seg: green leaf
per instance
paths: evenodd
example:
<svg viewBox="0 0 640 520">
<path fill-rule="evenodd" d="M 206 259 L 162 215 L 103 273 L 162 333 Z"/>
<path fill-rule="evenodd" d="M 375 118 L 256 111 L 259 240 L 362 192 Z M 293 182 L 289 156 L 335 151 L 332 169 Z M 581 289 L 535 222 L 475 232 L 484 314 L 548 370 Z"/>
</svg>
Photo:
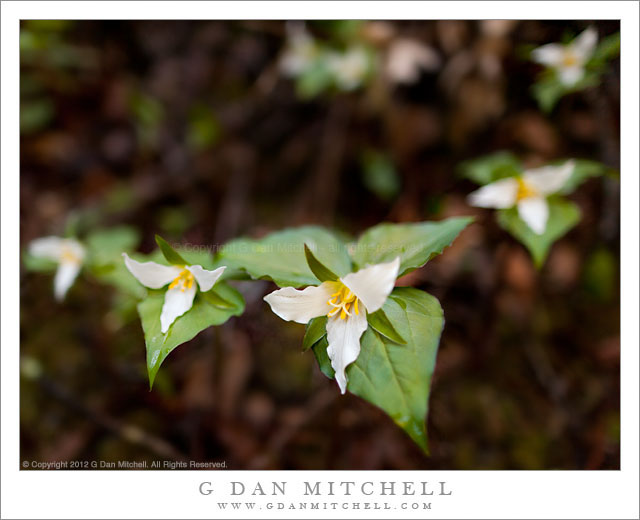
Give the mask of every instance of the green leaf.
<svg viewBox="0 0 640 520">
<path fill-rule="evenodd" d="M 188 265 L 188 262 L 166 242 L 163 238 L 156 234 L 155 239 L 162 253 L 166 259 L 170 264 L 177 265 Z"/>
<path fill-rule="evenodd" d="M 303 351 L 307 350 L 313 346 L 327 334 L 326 328 L 327 320 L 327 316 L 321 316 L 312 319 L 308 322 L 303 340 Z"/>
<path fill-rule="evenodd" d="M 571 176 L 559 192 L 559 193 L 566 194 L 572 193 L 577 187 L 588 179 L 592 177 L 600 176 L 606 173 L 608 169 L 606 166 L 599 162 L 581 159 L 574 159 L 575 166 Z M 561 164 L 566 161 L 560 161 L 556 164 Z"/>
<path fill-rule="evenodd" d="M 368 324 L 385 337 L 394 342 L 401 344 L 406 344 L 407 340 L 402 336 L 398 329 L 403 331 L 406 336 L 408 332 L 408 325 L 404 319 L 404 309 L 392 298 L 388 298 L 382 308 L 375 312 L 367 315 Z"/>
<path fill-rule="evenodd" d="M 115 262 L 122 263 L 122 253 L 131 251 L 135 249 L 139 243 L 140 237 L 139 233 L 133 228 L 125 226 L 102 230 L 97 230 L 90 233 L 86 239 L 86 244 L 88 252 L 87 264 L 94 266 L 101 266 Z"/>
<path fill-rule="evenodd" d="M 521 174 L 522 170 L 522 165 L 518 158 L 510 152 L 505 151 L 501 151 L 480 158 L 466 161 L 460 164 L 458 168 L 462 176 L 471 180 L 480 185 L 485 185 L 503 178 L 516 176 Z"/>
<path fill-rule="evenodd" d="M 428 454 L 428 447 L 425 422 L 427 414 L 431 380 L 433 374 L 440 337 L 444 324 L 442 308 L 436 298 L 422 291 L 412 288 L 395 288 L 390 296 L 402 311 L 407 333 L 407 344 L 399 344 L 390 340 L 369 327 L 361 337 L 361 351 L 356 361 L 347 368 L 348 390 L 382 409 Z M 324 337 L 313 348 L 321 370 L 329 377 L 334 377 L 326 351 L 328 342 Z"/>
<path fill-rule="evenodd" d="M 541 235 L 534 233 L 524 221 L 519 217 L 517 207 L 498 211 L 497 216 L 499 225 L 511 234 L 524 245 L 530 251 L 537 269 L 542 266 L 553 243 L 565 234 L 580 221 L 580 209 L 573 203 L 558 197 L 548 198 L 549 208 L 549 216 L 545 232 Z"/>
<path fill-rule="evenodd" d="M 355 246 L 355 250 L 352 256 L 357 266 L 361 268 L 368 264 L 375 264 L 389 262 L 399 256 L 401 261 L 399 277 L 422 266 L 432 258 L 441 253 L 445 247 L 449 246 L 462 230 L 473 221 L 472 217 L 455 217 L 436 222 L 430 222 L 399 224 L 384 223 L 368 229 L 361 237 Z"/>
<path fill-rule="evenodd" d="M 401 188 L 400 179 L 391 159 L 383 153 L 371 150 L 368 150 L 362 154 L 361 162 L 362 164 L 362 175 L 364 186 L 381 199 L 387 201 L 395 197 L 399 192 Z"/>
<path fill-rule="evenodd" d="M 344 243 L 333 234 L 322 228 L 309 226 L 272 233 L 259 240 L 243 239 L 234 240 L 226 244 L 216 259 L 220 264 L 235 269 L 243 269 L 254 279 L 265 279 L 274 281 L 280 287 L 298 287 L 308 285 L 317 285 L 319 281 L 307 264 L 304 248 L 305 244 L 313 251 L 315 258 L 331 272 L 343 276 L 352 271 L 351 262 Z"/>
<path fill-rule="evenodd" d="M 236 304 L 232 301 L 226 299 L 222 296 L 216 291 L 217 285 L 208 291 L 200 293 L 203 298 L 209 303 L 217 307 L 224 309 L 231 309 L 235 308 Z"/>
<path fill-rule="evenodd" d="M 138 312 L 141 320 L 144 333 L 147 352 L 147 366 L 150 388 L 162 363 L 171 352 L 178 346 L 192 339 L 200 332 L 208 327 L 224 323 L 232 316 L 240 315 L 244 309 L 244 301 L 240 293 L 223 282 L 218 282 L 215 287 L 216 294 L 222 299 L 232 304 L 231 308 L 222 308 L 211 303 L 208 298 L 199 293 L 195 297 L 193 307 L 186 313 L 176 319 L 165 335 L 161 333 L 160 317 L 164 301 L 165 290 L 149 291 L 149 296 L 138 304 Z"/>
<path fill-rule="evenodd" d="M 335 371 L 333 369 L 331 365 L 331 361 L 328 356 L 327 352 L 328 342 L 326 335 L 316 342 L 312 349 L 318 363 L 319 367 L 323 374 L 327 376 L 328 378 L 333 379 L 335 375 Z"/>
<path fill-rule="evenodd" d="M 593 55 L 588 64 L 589 65 L 602 65 L 607 61 L 619 55 L 620 51 L 620 33 L 617 32 L 602 39 L 596 48 Z"/>
<path fill-rule="evenodd" d="M 54 271 L 58 268 L 58 263 L 52 260 L 45 258 L 31 255 L 26 249 L 23 253 L 22 258 L 24 266 L 28 271 L 41 272 L 49 272 Z"/>
<path fill-rule="evenodd" d="M 534 97 L 543 111 L 547 113 L 550 113 L 561 97 L 568 93 L 567 88 L 554 76 L 545 76 L 532 85 L 531 89 Z"/>
<path fill-rule="evenodd" d="M 328 281 L 336 281 L 339 277 L 320 262 L 316 259 L 312 252 L 306 244 L 304 244 L 305 258 L 306 256 L 307 263 L 310 269 L 313 273 L 321 282 Z"/>
</svg>

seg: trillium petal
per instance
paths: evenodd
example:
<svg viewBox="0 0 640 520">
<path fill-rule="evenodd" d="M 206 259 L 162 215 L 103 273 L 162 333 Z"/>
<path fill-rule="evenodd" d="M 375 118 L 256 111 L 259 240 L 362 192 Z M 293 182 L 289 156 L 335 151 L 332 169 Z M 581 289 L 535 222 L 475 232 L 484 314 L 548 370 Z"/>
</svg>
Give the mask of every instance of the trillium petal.
<svg viewBox="0 0 640 520">
<path fill-rule="evenodd" d="M 598 36 L 596 28 L 592 26 L 585 30 L 572 41 L 571 46 L 574 53 L 581 59 L 582 63 L 586 62 L 592 55 L 597 43 Z"/>
<path fill-rule="evenodd" d="M 526 184 L 532 186 L 538 192 L 545 195 L 551 194 L 557 192 L 564 186 L 571 176 L 575 167 L 574 161 L 567 161 L 561 165 L 555 166 L 546 166 L 525 171 L 523 175 L 523 179 Z"/>
<path fill-rule="evenodd" d="M 54 295 L 57 301 L 62 301 L 80 271 L 82 264 L 76 261 L 62 261 L 59 265 L 54 280 Z"/>
<path fill-rule="evenodd" d="M 503 209 L 509 208 L 514 206 L 516 202 L 518 189 L 518 181 L 514 178 L 505 178 L 486 185 L 475 191 L 470 194 L 467 199 L 469 204 L 477 207 Z"/>
<path fill-rule="evenodd" d="M 563 45 L 555 43 L 550 43 L 537 48 L 532 51 L 532 58 L 535 62 L 552 67 L 560 65 L 562 63 L 565 53 L 565 48 Z"/>
<path fill-rule="evenodd" d="M 29 249 L 29 253 L 34 256 L 48 259 L 58 261 L 62 253 L 62 245 L 63 239 L 58 237 L 51 236 L 49 237 L 45 237 L 34 240 L 30 243 Z"/>
<path fill-rule="evenodd" d="M 372 313 L 380 309 L 393 289 L 397 277 L 400 264 L 400 258 L 396 257 L 392 262 L 374 265 L 366 267 L 356 272 L 347 275 L 341 279 L 342 283 L 351 290 L 364 305 L 368 312 Z"/>
<path fill-rule="evenodd" d="M 171 324 L 180 316 L 187 312 L 192 307 L 194 298 L 198 289 L 194 285 L 187 289 L 183 290 L 181 284 L 175 287 L 167 290 L 160 318 L 161 324 L 161 331 L 163 334 L 167 332 Z"/>
<path fill-rule="evenodd" d="M 125 253 L 123 253 L 124 261 L 127 268 L 138 281 L 145 286 L 152 289 L 158 289 L 174 280 L 180 274 L 181 270 L 178 266 L 168 266 L 152 262 L 146 262 L 142 263 L 132 259 Z"/>
<path fill-rule="evenodd" d="M 332 308 L 327 302 L 335 291 L 335 282 L 325 282 L 318 286 L 310 286 L 302 290 L 298 290 L 291 287 L 286 287 L 275 291 L 265 296 L 264 299 L 270 306 L 273 312 L 281 318 L 287 321 L 293 321 L 304 324 L 315 317 L 326 315 Z"/>
<path fill-rule="evenodd" d="M 528 225 L 533 232 L 539 235 L 543 234 L 545 232 L 549 211 L 548 204 L 545 198 L 539 197 L 529 197 L 518 202 L 518 212 L 523 221 Z"/>
<path fill-rule="evenodd" d="M 48 259 L 59 262 L 66 260 L 72 260 L 80 263 L 84 260 L 85 254 L 85 250 L 81 243 L 73 239 L 51 236 L 38 239 L 31 242 L 29 249 L 30 254 L 34 256 Z"/>
<path fill-rule="evenodd" d="M 192 265 L 185 268 L 192 273 L 198 283 L 201 291 L 206 292 L 210 290 L 223 273 L 227 266 L 223 266 L 212 271 L 204 269 L 199 265 Z"/>
<path fill-rule="evenodd" d="M 557 69 L 558 76 L 561 83 L 567 86 L 572 86 L 582 79 L 584 75 L 584 68 L 580 65 L 576 65 L 574 66 L 564 66 Z"/>
<path fill-rule="evenodd" d="M 340 319 L 338 315 L 330 318 L 327 323 L 327 336 L 328 344 L 327 353 L 331 361 L 331 365 L 335 372 L 335 377 L 342 394 L 346 393 L 347 383 L 347 379 L 345 371 L 346 367 L 356 360 L 360 352 L 360 338 L 368 326 L 365 313 L 354 314 L 346 319 Z"/>
</svg>

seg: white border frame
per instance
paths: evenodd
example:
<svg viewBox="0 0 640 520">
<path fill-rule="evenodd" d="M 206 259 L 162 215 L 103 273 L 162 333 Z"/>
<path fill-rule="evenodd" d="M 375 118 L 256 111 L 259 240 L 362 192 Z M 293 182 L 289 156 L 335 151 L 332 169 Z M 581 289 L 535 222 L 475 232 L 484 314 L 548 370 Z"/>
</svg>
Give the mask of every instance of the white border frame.
<svg viewBox="0 0 640 520">
<path fill-rule="evenodd" d="M 319 518 L 347 516 L 351 518 L 427 517 L 448 518 L 638 518 L 638 264 L 639 177 L 638 150 L 638 2 L 605 1 L 601 2 L 352 2 L 69 2 L 2 2 L 2 16 L 1 225 L 2 255 L 1 272 L 2 440 L 1 444 L 2 518 L 158 518 L 213 518 L 223 516 L 234 518 L 258 517 L 263 518 Z M 622 292 L 621 435 L 622 457 L 620 471 L 457 472 L 453 471 L 362 472 L 348 471 L 299 472 L 201 471 L 49 472 L 19 471 L 19 367 L 19 309 L 16 301 L 19 293 L 19 132 L 19 20 L 24 18 L 61 19 L 296 19 L 358 18 L 373 19 L 472 19 L 495 18 L 538 19 L 621 19 L 622 42 L 622 120 L 621 261 Z M 298 499 L 294 491 L 305 481 L 446 481 L 453 496 L 431 498 L 431 511 L 329 510 L 319 511 L 259 510 L 219 511 L 217 502 L 224 501 L 231 480 L 243 480 L 249 489 L 252 482 L 289 481 L 286 501 Z M 373 501 L 397 504 L 407 497 L 354 496 L 350 497 L 324 497 L 329 501 Z M 199 495 L 198 486 L 202 481 L 211 481 L 216 492 L 210 496 Z M 266 496 L 255 502 L 284 500 Z"/>
</svg>

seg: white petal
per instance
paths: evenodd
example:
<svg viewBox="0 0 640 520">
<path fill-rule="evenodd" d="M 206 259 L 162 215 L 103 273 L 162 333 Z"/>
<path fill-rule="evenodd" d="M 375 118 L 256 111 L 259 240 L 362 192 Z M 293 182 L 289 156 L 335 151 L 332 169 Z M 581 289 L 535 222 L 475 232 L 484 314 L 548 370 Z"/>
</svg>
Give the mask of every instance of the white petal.
<svg viewBox="0 0 640 520">
<path fill-rule="evenodd" d="M 182 286 L 179 284 L 171 289 L 167 290 L 163 307 L 160 319 L 161 323 L 161 331 L 163 334 L 167 332 L 170 326 L 177 318 L 185 313 L 192 307 L 194 298 L 198 289 L 193 285 L 188 289 L 182 290 Z"/>
<path fill-rule="evenodd" d="M 545 232 L 549 211 L 548 204 L 545 198 L 539 197 L 530 197 L 520 201 L 517 206 L 519 215 L 522 219 L 530 228 L 533 232 L 539 235 L 543 234 Z"/>
<path fill-rule="evenodd" d="M 185 268 L 192 273 L 198 283 L 201 291 L 205 292 L 210 290 L 223 273 L 226 268 L 226 265 L 212 271 L 207 270 L 198 265 L 192 265 Z"/>
<path fill-rule="evenodd" d="M 264 299 L 270 306 L 273 312 L 281 318 L 287 321 L 294 321 L 298 323 L 306 323 L 314 317 L 322 316 L 328 314 L 332 308 L 327 302 L 335 291 L 335 282 L 325 282 L 318 286 L 310 286 L 302 290 L 298 290 L 291 287 L 286 287 L 275 291 L 265 296 Z"/>
<path fill-rule="evenodd" d="M 581 59 L 583 63 L 589 60 L 592 55 L 597 43 L 598 35 L 597 31 L 594 26 L 589 27 L 574 39 L 571 45 L 573 52 Z"/>
<path fill-rule="evenodd" d="M 571 67 L 563 66 L 558 68 L 557 71 L 559 79 L 561 83 L 567 86 L 572 86 L 582 79 L 584 75 L 584 67 L 580 65 L 570 66 Z"/>
<path fill-rule="evenodd" d="M 545 195 L 557 192 L 564 186 L 571 176 L 574 170 L 575 162 L 571 160 L 557 166 L 546 166 L 525 171 L 523 175 L 523 179 L 525 183 L 531 186 L 538 192 Z"/>
<path fill-rule="evenodd" d="M 416 82 L 419 78 L 422 69 L 427 70 L 436 70 L 440 64 L 440 60 L 438 55 L 433 49 L 414 40 L 406 38 L 401 38 L 394 41 L 389 50 L 386 65 L 386 74 L 394 81 L 398 83 L 410 84 Z"/>
<path fill-rule="evenodd" d="M 34 240 L 30 243 L 29 249 L 29 253 L 34 256 L 48 259 L 58 261 L 62 252 L 62 245 L 63 239 L 57 237 L 51 236 L 49 237 L 45 237 Z"/>
<path fill-rule="evenodd" d="M 360 314 L 354 314 L 346 319 L 340 319 L 338 314 L 328 320 L 327 325 L 327 334 L 328 344 L 327 353 L 331 361 L 331 365 L 335 372 L 335 377 L 342 394 L 346 393 L 347 384 L 347 380 L 345 372 L 346 367 L 357 359 L 360 352 L 360 338 L 367 327 L 367 321 L 365 313 L 361 312 Z"/>
<path fill-rule="evenodd" d="M 505 178 L 486 185 L 475 191 L 470 194 L 467 199 L 469 204 L 477 207 L 503 209 L 509 208 L 514 206 L 516 202 L 518 189 L 518 181 L 514 178 Z"/>
<path fill-rule="evenodd" d="M 341 279 L 342 283 L 349 288 L 364 305 L 368 312 L 372 313 L 380 309 L 393 289 L 397 277 L 400 264 L 400 258 L 396 257 L 392 262 L 382 264 L 378 264 L 366 267 L 354 273 L 350 273 Z"/>
<path fill-rule="evenodd" d="M 551 44 L 547 44 L 533 50 L 532 53 L 532 59 L 536 62 L 548 66 L 556 66 L 562 63 L 565 53 L 565 48 L 562 44 L 552 43 Z"/>
<path fill-rule="evenodd" d="M 54 280 L 54 295 L 57 301 L 62 301 L 80 271 L 82 264 L 76 261 L 62 261 L 57 270 Z"/>
<path fill-rule="evenodd" d="M 73 259 L 80 264 L 85 258 L 85 250 L 81 243 L 73 239 L 51 236 L 38 239 L 32 241 L 29 247 L 29 251 L 31 255 L 48 259 L 59 262 L 63 260 L 69 260 Z"/>
<path fill-rule="evenodd" d="M 146 262 L 142 263 L 132 259 L 125 253 L 123 253 L 124 261 L 127 268 L 136 279 L 146 287 L 154 289 L 158 289 L 171 282 L 179 275 L 182 270 L 176 266 L 169 266 L 163 265 L 153 262 Z"/>
</svg>

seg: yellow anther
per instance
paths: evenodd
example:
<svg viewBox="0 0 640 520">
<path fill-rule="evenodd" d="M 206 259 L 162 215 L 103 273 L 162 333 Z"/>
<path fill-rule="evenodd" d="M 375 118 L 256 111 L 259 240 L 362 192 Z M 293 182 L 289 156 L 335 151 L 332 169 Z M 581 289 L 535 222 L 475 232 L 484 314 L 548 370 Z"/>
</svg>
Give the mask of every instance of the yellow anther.
<svg viewBox="0 0 640 520">
<path fill-rule="evenodd" d="M 562 65 L 565 67 L 571 67 L 576 65 L 578 61 L 577 57 L 572 51 L 568 50 L 564 52 L 564 53 L 562 61 Z"/>
<path fill-rule="evenodd" d="M 535 188 L 529 184 L 525 182 L 522 178 L 518 178 L 518 187 L 516 197 L 517 201 L 536 196 L 538 194 Z"/>
<path fill-rule="evenodd" d="M 169 286 L 169 289 L 173 289 L 179 285 L 181 285 L 181 291 L 183 292 L 188 289 L 192 288 L 194 281 L 194 277 L 192 273 L 187 269 L 183 269 L 177 277 L 173 280 Z"/>
<path fill-rule="evenodd" d="M 76 255 L 72 249 L 68 247 L 64 247 L 61 254 L 61 261 L 65 262 L 74 263 L 80 263 L 81 259 Z"/>
<path fill-rule="evenodd" d="M 331 318 L 339 312 L 341 319 L 345 319 L 349 316 L 351 316 L 351 308 L 357 314 L 359 314 L 358 304 L 358 300 L 355 294 L 347 287 L 340 283 L 340 288 L 336 292 L 332 294 L 327 302 L 333 309 L 326 315 Z"/>
</svg>

